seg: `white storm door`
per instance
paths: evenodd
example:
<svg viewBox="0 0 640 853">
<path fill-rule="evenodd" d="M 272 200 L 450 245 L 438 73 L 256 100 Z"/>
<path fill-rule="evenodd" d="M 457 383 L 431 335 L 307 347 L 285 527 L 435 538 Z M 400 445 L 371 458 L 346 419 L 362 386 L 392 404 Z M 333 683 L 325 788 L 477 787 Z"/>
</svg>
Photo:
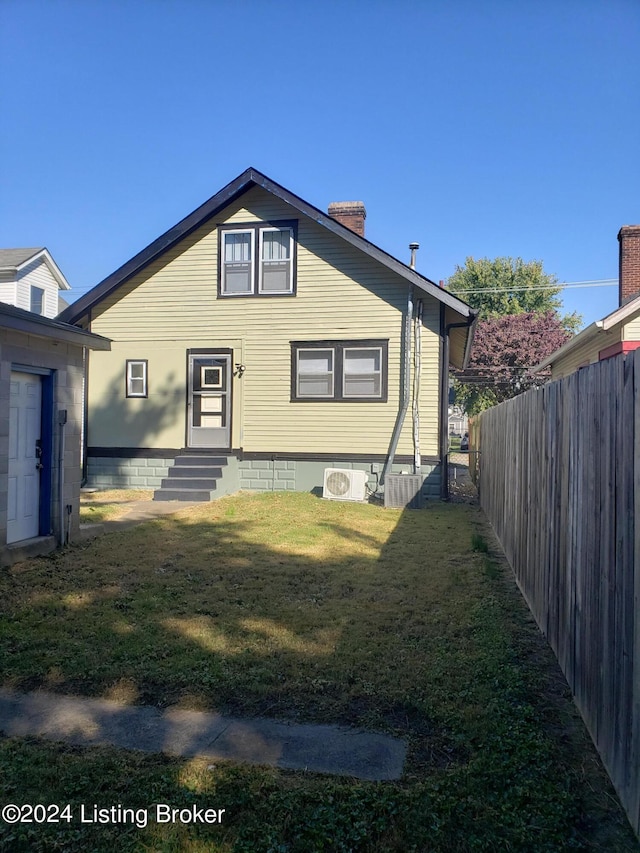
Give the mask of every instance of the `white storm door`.
<svg viewBox="0 0 640 853">
<path fill-rule="evenodd" d="M 39 536 L 40 485 L 41 421 L 42 392 L 40 375 L 12 372 L 10 382 L 10 414 L 9 439 L 7 544 Z"/>
<path fill-rule="evenodd" d="M 188 439 L 188 447 L 204 447 L 220 449 L 229 449 L 231 432 L 231 355 L 212 353 L 189 355 Z"/>
</svg>

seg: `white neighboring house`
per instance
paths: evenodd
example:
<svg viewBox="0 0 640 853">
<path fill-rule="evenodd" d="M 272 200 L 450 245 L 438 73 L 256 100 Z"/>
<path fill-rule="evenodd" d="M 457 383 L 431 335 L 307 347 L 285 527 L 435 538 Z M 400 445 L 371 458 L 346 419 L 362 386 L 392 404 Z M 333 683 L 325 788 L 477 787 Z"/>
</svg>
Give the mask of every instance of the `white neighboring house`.
<svg viewBox="0 0 640 853">
<path fill-rule="evenodd" d="M 462 436 L 466 432 L 468 431 L 468 417 L 461 408 L 454 406 L 449 408 L 449 434 Z"/>
<path fill-rule="evenodd" d="M 22 248 L 0 249 L 0 301 L 51 319 L 57 316 L 66 305 L 59 292 L 70 290 L 69 284 L 46 248 Z"/>
</svg>

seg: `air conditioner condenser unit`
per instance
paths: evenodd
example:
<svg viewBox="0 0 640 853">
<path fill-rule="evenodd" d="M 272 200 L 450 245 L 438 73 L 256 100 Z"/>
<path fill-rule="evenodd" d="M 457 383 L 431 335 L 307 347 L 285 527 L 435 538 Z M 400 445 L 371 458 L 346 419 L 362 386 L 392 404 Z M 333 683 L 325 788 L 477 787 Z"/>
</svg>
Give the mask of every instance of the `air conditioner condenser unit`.
<svg viewBox="0 0 640 853">
<path fill-rule="evenodd" d="M 384 507 L 397 508 L 419 509 L 423 506 L 422 489 L 423 478 L 421 475 L 401 474 L 389 474 L 386 478 L 384 486 Z"/>
</svg>

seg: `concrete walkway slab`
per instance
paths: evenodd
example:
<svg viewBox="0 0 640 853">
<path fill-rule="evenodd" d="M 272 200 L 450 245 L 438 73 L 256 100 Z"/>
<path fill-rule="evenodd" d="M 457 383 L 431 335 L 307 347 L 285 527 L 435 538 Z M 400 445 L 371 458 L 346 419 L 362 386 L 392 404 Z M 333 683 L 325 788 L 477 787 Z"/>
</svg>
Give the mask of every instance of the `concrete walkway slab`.
<svg viewBox="0 0 640 853">
<path fill-rule="evenodd" d="M 176 513 L 183 509 L 201 505 L 197 502 L 175 501 L 145 501 L 139 500 L 129 502 L 126 509 L 126 513 L 119 518 L 96 523 L 81 523 L 78 537 L 78 541 L 88 541 L 108 532 L 128 529 L 142 523 L 159 517 Z"/>
<path fill-rule="evenodd" d="M 132 527 L 143 522 L 155 519 L 161 516 L 173 514 L 190 507 L 202 505 L 198 502 L 178 501 L 149 501 L 132 501 L 130 508 L 125 515 L 118 519 L 103 521 L 105 532 Z"/>
<path fill-rule="evenodd" d="M 401 777 L 407 749 L 406 741 L 390 736 L 331 725 L 300 725 L 259 718 L 238 719 L 210 713 L 171 709 L 163 711 L 150 707 L 126 706 L 110 701 L 61 696 L 44 692 L 24 694 L 0 688 L 0 731 L 11 737 L 35 736 L 82 746 L 104 745 L 188 757 L 201 757 L 353 777 L 370 781 L 394 780 Z"/>
</svg>

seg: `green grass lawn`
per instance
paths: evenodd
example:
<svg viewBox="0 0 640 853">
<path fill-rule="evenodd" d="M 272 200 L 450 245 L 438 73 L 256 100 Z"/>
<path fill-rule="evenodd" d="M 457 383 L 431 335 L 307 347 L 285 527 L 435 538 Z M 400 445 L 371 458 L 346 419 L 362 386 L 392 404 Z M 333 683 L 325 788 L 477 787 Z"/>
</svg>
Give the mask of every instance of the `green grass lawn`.
<svg viewBox="0 0 640 853">
<path fill-rule="evenodd" d="M 435 504 L 422 511 L 403 512 L 366 505 L 327 502 L 310 495 L 275 493 L 228 497 L 5 570 L 0 576 L 0 684 L 20 690 L 37 689 L 110 698 L 126 703 L 217 710 L 244 716 L 265 715 L 293 721 L 342 723 L 395 734 L 410 743 L 405 775 L 398 783 L 368 783 L 316 775 L 129 753 L 112 749 L 79 749 L 27 739 L 0 739 L 0 792 L 2 801 L 144 806 L 163 801 L 177 808 L 193 803 L 227 809 L 221 828 L 150 824 L 146 828 L 72 825 L 0 827 L 0 851 L 254 851 L 258 853 L 478 851 L 638 850 L 637 846 L 551 655 L 492 545 L 481 514 L 475 506 Z"/>
<path fill-rule="evenodd" d="M 461 437 L 459 436 L 449 435 L 449 448 L 450 452 L 460 452 Z"/>
</svg>

